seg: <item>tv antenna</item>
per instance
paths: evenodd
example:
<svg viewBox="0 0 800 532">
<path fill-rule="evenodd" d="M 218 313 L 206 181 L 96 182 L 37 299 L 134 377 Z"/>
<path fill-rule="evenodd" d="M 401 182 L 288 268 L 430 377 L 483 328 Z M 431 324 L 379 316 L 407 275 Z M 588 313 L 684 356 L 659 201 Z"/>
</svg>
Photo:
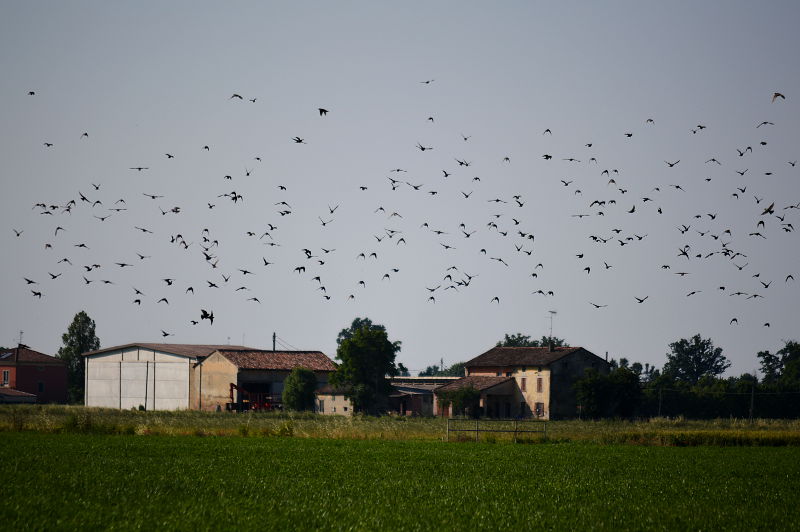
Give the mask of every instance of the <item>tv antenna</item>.
<svg viewBox="0 0 800 532">
<path fill-rule="evenodd" d="M 549 310 L 550 327 L 549 336 L 550 340 L 552 340 L 552 336 L 553 322 L 554 317 L 557 313 L 557 311 L 555 310 Z"/>
</svg>

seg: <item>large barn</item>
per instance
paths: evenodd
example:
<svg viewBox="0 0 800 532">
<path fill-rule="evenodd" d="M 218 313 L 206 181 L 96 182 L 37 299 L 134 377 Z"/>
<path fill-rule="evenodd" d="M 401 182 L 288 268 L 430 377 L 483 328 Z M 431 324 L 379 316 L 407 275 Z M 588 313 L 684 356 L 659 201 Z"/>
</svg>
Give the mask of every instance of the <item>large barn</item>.
<svg viewBox="0 0 800 532">
<path fill-rule="evenodd" d="M 320 386 L 327 384 L 327 377 L 335 368 L 333 362 L 320 351 L 271 351 L 231 345 L 164 344 L 154 343 L 132 343 L 85 353 L 85 404 L 89 406 L 127 409 L 140 407 L 151 410 L 208 409 L 266 407 L 279 406 L 284 380 L 294 367 L 303 366 L 315 371 Z"/>
</svg>

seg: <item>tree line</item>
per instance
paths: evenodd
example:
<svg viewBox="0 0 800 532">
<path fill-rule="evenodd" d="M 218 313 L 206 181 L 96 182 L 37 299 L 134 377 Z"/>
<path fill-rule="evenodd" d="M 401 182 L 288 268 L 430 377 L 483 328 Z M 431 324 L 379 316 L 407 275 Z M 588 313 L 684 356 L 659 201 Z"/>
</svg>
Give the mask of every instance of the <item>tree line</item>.
<svg viewBox="0 0 800 532">
<path fill-rule="evenodd" d="M 796 418 L 800 416 L 800 344 L 793 340 L 786 341 L 781 349 L 774 353 L 767 350 L 758 352 L 756 357 L 759 362 L 762 378 L 749 373 L 725 378 L 721 376 L 731 365 L 720 347 L 715 347 L 712 340 L 697 334 L 691 338 L 679 340 L 670 344 L 666 362 L 662 369 L 621 358 L 617 361 L 612 359 L 610 372 L 606 374 L 591 370 L 574 385 L 582 416 L 593 418 L 611 417 L 630 418 L 636 417 L 681 416 L 698 419 L 726 417 Z"/>
</svg>

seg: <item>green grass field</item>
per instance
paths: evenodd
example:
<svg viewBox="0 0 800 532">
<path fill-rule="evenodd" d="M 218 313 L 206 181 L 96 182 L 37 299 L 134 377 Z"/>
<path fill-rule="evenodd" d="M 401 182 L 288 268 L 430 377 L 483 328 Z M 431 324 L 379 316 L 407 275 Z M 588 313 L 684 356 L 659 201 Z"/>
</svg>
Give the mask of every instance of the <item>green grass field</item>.
<svg viewBox="0 0 800 532">
<path fill-rule="evenodd" d="M 446 432 L 446 420 L 441 418 L 363 417 L 323 416 L 305 413 L 246 413 L 242 414 L 187 411 L 139 411 L 51 405 L 0 405 L 0 431 L 32 431 L 46 433 L 133 434 L 141 435 L 292 436 L 303 438 L 410 440 L 442 441 Z M 800 420 L 780 420 L 758 419 L 752 422 L 740 419 L 694 420 L 659 418 L 634 422 L 614 420 L 591 421 L 571 420 L 547 422 L 548 442 L 585 442 L 603 444 L 630 443 L 640 445 L 713 445 L 800 446 Z M 481 435 L 485 440 L 508 441 L 513 438 L 510 434 Z M 533 436 L 531 440 L 540 442 L 541 437 Z M 469 439 L 471 435 L 461 433 L 462 438 Z M 511 421 L 505 428 L 514 427 Z"/>
<path fill-rule="evenodd" d="M 0 508 L 0 521 L 6 530 L 141 529 L 412 530 L 542 530 L 631 530 L 796 530 L 800 517 L 796 496 L 800 489 L 800 447 L 673 447 L 572 443 L 531 445 L 263 437 L 132 436 L 122 435 L 58 434 L 0 431 L 0 450 L 4 491 Z"/>
</svg>

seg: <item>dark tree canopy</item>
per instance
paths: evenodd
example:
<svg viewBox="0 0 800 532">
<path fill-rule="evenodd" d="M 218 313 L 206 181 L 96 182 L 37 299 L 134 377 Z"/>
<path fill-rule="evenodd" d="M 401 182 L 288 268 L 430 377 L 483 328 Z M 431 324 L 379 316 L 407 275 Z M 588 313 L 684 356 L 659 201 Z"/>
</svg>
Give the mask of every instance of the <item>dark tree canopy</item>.
<svg viewBox="0 0 800 532">
<path fill-rule="evenodd" d="M 437 400 L 442 407 L 446 407 L 452 405 L 454 413 L 460 415 L 468 415 L 476 418 L 480 413 L 480 399 L 481 393 L 473 387 L 466 387 L 455 390 L 437 393 Z"/>
<path fill-rule="evenodd" d="M 289 376 L 285 379 L 282 397 L 284 406 L 289 409 L 298 411 L 309 410 L 313 410 L 315 401 L 315 392 L 317 385 L 317 379 L 315 374 L 312 370 L 305 368 L 299 367 L 293 369 Z"/>
<path fill-rule="evenodd" d="M 374 324 L 367 318 L 356 318 L 348 329 L 342 329 L 337 338 L 338 347 L 336 357 L 340 362 L 338 367 L 331 377 L 331 383 L 336 386 L 343 386 L 349 388 L 348 396 L 353 402 L 354 410 L 358 412 L 378 413 L 386 409 L 388 402 L 388 397 L 391 387 L 385 376 L 396 376 L 407 369 L 402 365 L 395 362 L 396 355 L 400 351 L 401 345 L 400 341 L 390 342 L 384 326 Z"/>
<path fill-rule="evenodd" d="M 768 351 L 761 351 L 756 355 L 759 359 L 763 376 L 763 382 L 766 384 L 777 384 L 790 387 L 800 385 L 800 343 L 791 340 L 786 342 L 784 347 L 780 350 L 773 354 Z"/>
<path fill-rule="evenodd" d="M 713 378 L 722 374 L 731 364 L 723 354 L 721 348 L 715 348 L 710 339 L 703 339 L 697 334 L 690 339 L 682 339 L 669 345 L 671 352 L 667 354 L 667 362 L 664 367 L 664 374 L 676 380 L 695 385 L 702 379 L 708 377 Z"/>
<path fill-rule="evenodd" d="M 581 408 L 582 414 L 590 418 L 611 417 L 618 417 L 629 418 L 634 416 L 642 400 L 642 393 L 638 374 L 626 367 L 618 367 L 606 376 L 594 370 L 589 370 L 584 378 L 578 380 L 575 385 L 576 397 Z"/>
<path fill-rule="evenodd" d="M 448 367 L 440 367 L 436 365 L 429 366 L 424 370 L 419 373 L 419 377 L 432 376 L 430 377 L 449 376 L 465 376 L 465 362 L 458 362 Z"/>
<path fill-rule="evenodd" d="M 69 402 L 74 403 L 82 402 L 84 398 L 84 362 L 82 353 L 100 349 L 100 342 L 95 333 L 95 323 L 84 310 L 76 314 L 66 333 L 62 335 L 63 346 L 59 350 L 56 356 L 66 361 L 68 370 Z"/>
<path fill-rule="evenodd" d="M 531 339 L 530 336 L 520 333 L 510 335 L 505 333 L 504 339 L 496 344 L 499 347 L 548 347 L 551 341 L 551 337 L 545 336 L 543 335 L 540 340 Z M 565 340 L 557 337 L 552 337 L 552 341 L 554 347 L 566 347 L 567 345 Z"/>
</svg>

